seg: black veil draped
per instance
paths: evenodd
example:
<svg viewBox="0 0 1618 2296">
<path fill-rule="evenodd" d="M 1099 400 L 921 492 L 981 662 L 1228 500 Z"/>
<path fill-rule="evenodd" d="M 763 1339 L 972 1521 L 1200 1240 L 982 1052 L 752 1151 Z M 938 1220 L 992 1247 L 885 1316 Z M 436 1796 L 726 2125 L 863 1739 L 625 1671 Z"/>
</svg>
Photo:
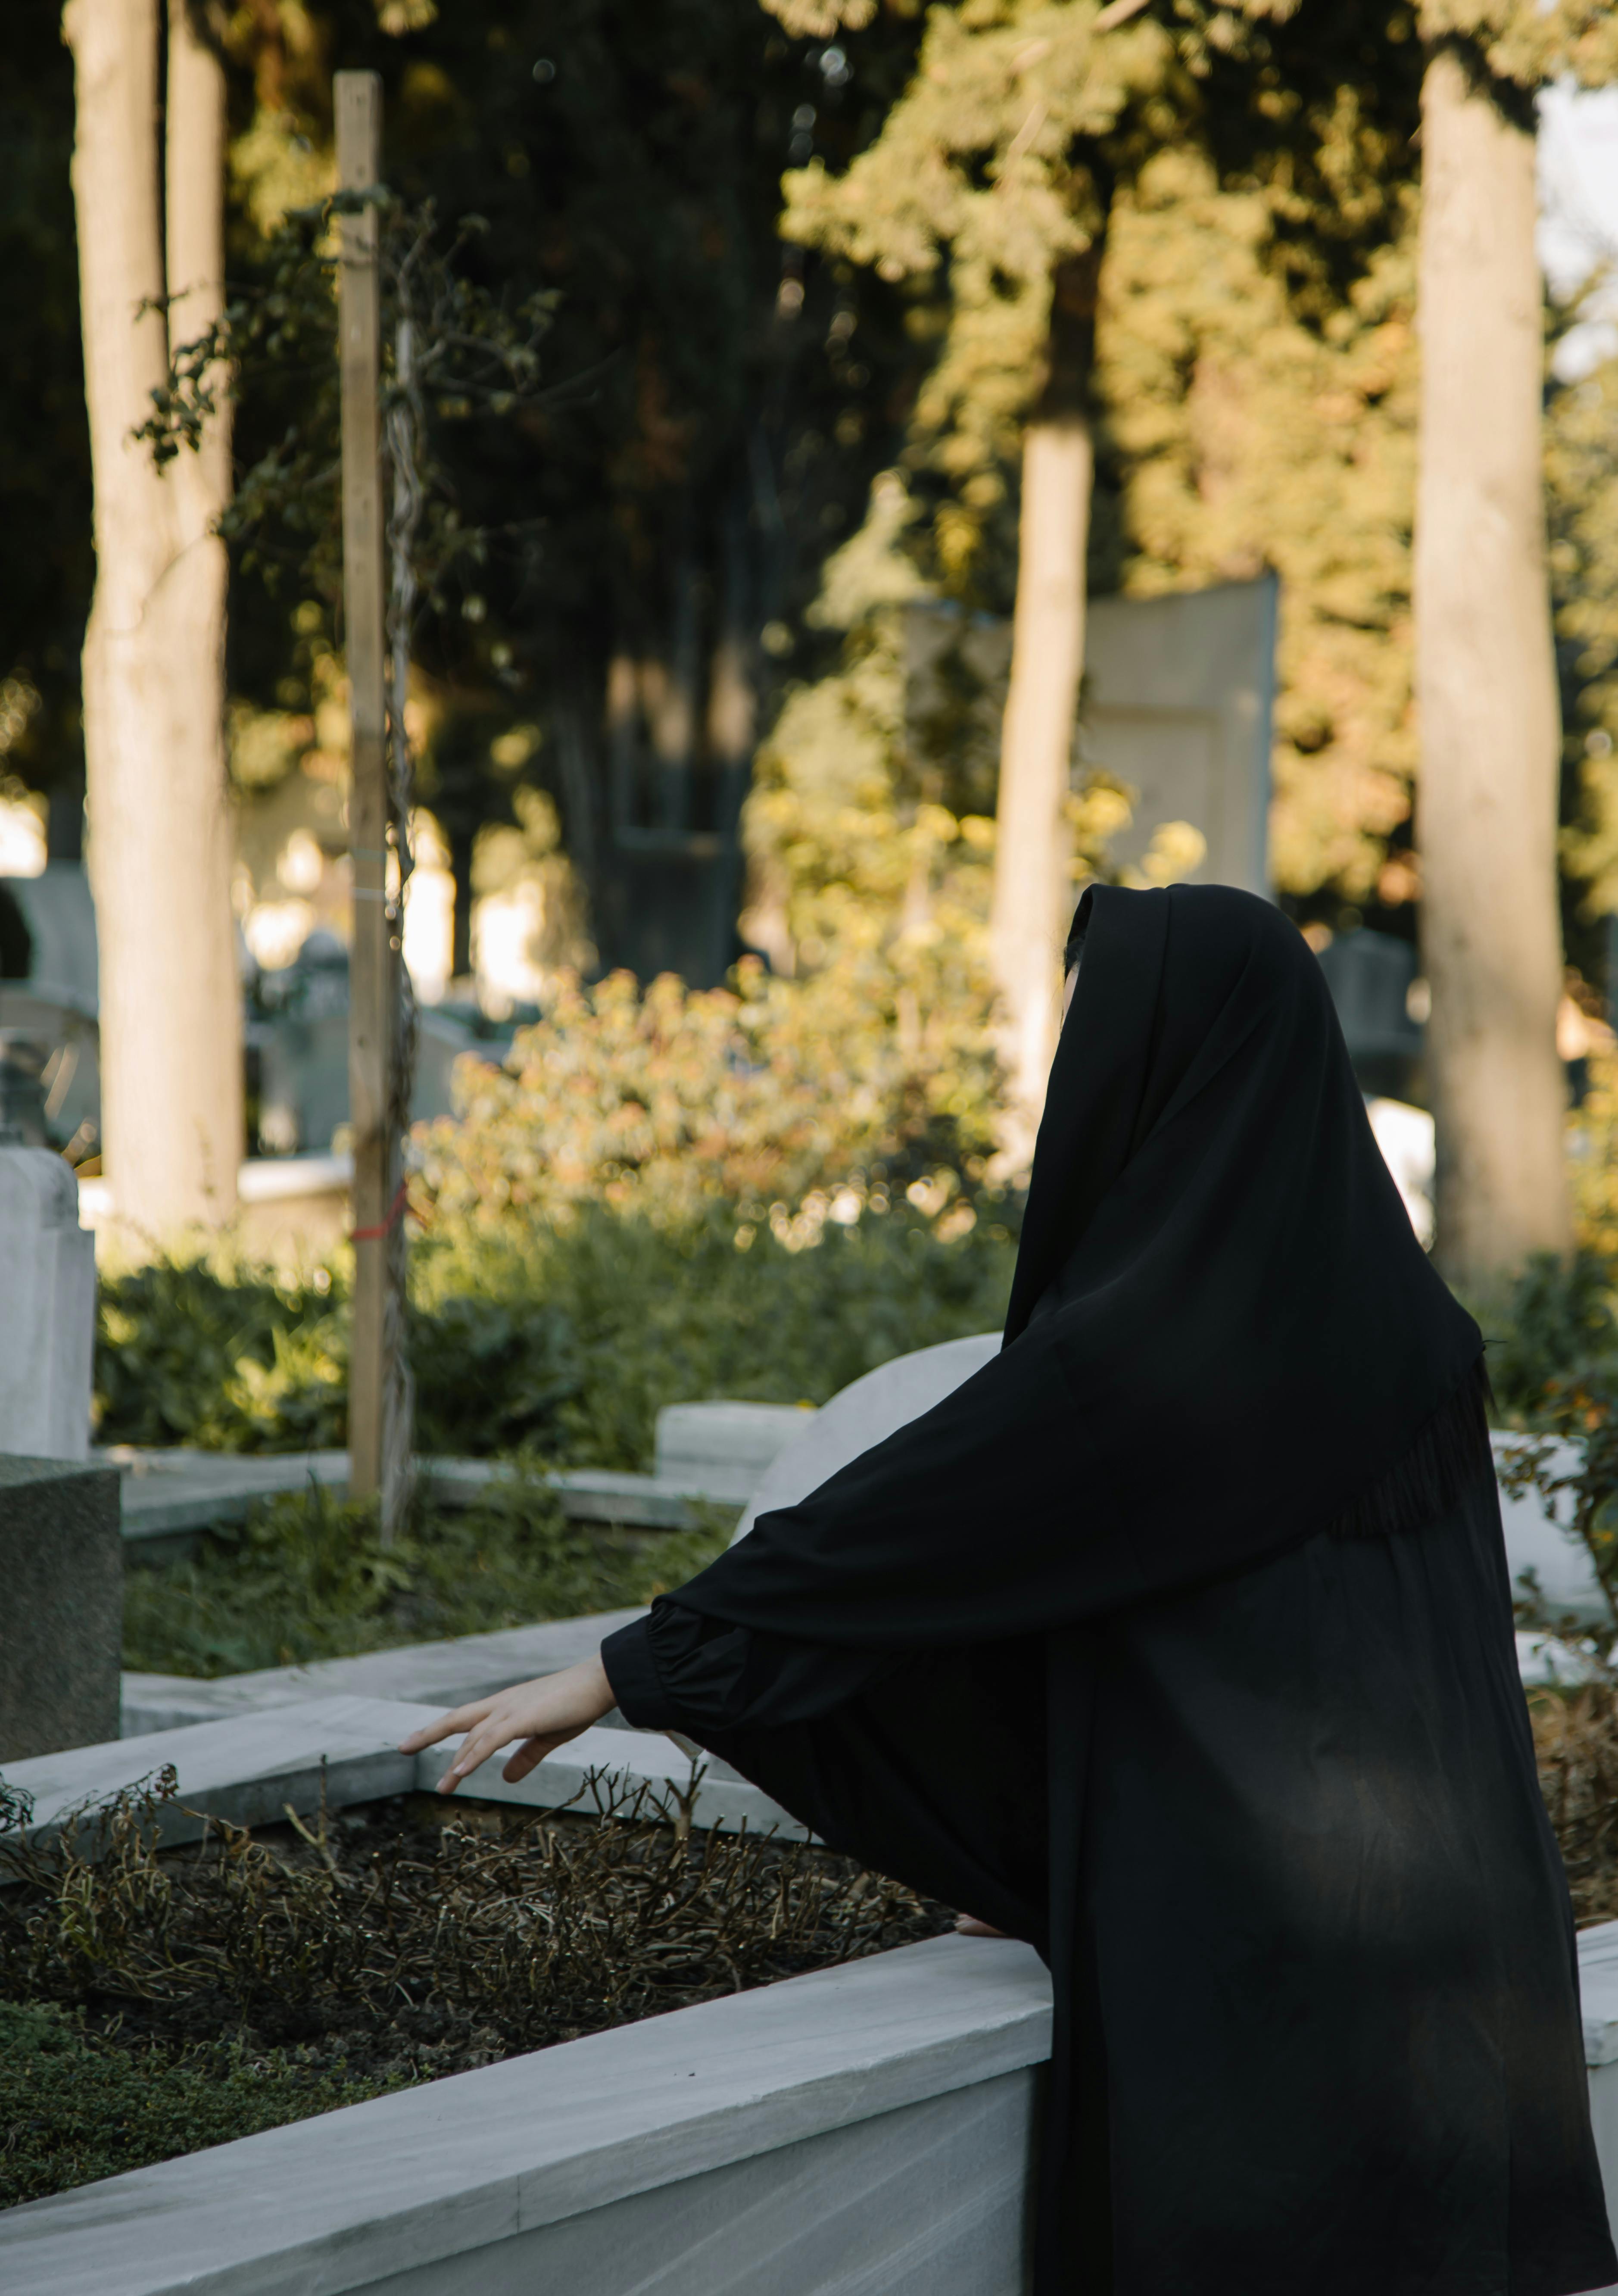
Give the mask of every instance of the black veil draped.
<svg viewBox="0 0 1618 2296">
<path fill-rule="evenodd" d="M 1001 1354 L 947 1400 L 842 1470 L 801 1504 L 763 1515 L 747 1538 L 678 1592 L 679 1604 L 715 1621 L 858 1651 L 957 1646 L 1067 1627 L 1259 1562 L 1346 1519 L 1463 1392 L 1482 1354 L 1482 1334 L 1430 1266 L 1374 1139 L 1320 966 L 1295 928 L 1266 901 L 1225 887 L 1139 891 L 1095 887 L 1080 903 L 1084 962 L 1050 1076 Z"/>
<path fill-rule="evenodd" d="M 1431 1269 L 1375 1143 L 1318 964 L 1295 929 L 1263 901 L 1219 887 L 1088 893 L 1080 976 L 1050 1078 L 1002 1350 L 973 1380 L 793 1506 L 771 1512 L 711 1567 L 603 1644 L 603 1663 L 629 1723 L 684 1732 L 760 1785 L 832 1846 L 1037 1947 L 1051 1968 L 1054 2020 L 1032 2247 L 1035 2296 L 1559 2295 L 1618 2283 L 1589 2120 L 1567 1887 L 1537 1785 L 1482 1397 L 1480 1332 Z"/>
</svg>

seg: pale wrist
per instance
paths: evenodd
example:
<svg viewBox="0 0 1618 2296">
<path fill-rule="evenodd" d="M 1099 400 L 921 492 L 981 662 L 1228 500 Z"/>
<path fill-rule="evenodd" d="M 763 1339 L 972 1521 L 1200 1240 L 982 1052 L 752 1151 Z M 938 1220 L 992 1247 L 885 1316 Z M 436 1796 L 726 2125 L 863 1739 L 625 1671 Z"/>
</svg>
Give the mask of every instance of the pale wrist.
<svg viewBox="0 0 1618 2296">
<path fill-rule="evenodd" d="M 601 1658 L 598 1654 L 580 1663 L 581 1690 L 591 1710 L 592 1718 L 598 1719 L 616 1705 L 616 1695 Z"/>
</svg>

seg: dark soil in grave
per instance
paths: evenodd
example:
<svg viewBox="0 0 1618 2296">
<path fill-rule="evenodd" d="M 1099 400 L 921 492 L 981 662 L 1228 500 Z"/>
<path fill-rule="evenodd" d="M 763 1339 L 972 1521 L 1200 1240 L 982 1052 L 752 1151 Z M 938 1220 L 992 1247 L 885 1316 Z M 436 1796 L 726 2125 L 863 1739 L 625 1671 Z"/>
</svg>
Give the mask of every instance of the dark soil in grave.
<svg viewBox="0 0 1618 2296">
<path fill-rule="evenodd" d="M 162 1852 L 152 1846 L 160 1780 L 97 1814 L 99 1839 L 28 1849 L 0 1786 L 0 2205 L 4 2207 L 509 2055 L 943 1932 L 951 1913 L 823 1850 L 662 1823 L 645 1796 L 587 1814 L 532 1815 L 423 1794 L 250 1833 L 213 1822 L 201 1843 Z M 1561 1843 L 1580 1923 L 1618 1917 L 1618 1689 L 1606 1684 L 1531 1697 L 1542 1790 Z"/>
<path fill-rule="evenodd" d="M 419 1795 L 251 1832 L 212 1821 L 200 1844 L 155 1849 L 156 1807 L 173 1789 L 163 1775 L 94 1814 L 94 1834 L 29 1849 L 0 1790 L 0 2207 L 421 2081 L 943 1932 L 951 1913 L 820 1849 L 689 1828 L 676 1797 L 664 1808 L 644 1792 L 583 1814 L 531 1814 Z"/>
</svg>

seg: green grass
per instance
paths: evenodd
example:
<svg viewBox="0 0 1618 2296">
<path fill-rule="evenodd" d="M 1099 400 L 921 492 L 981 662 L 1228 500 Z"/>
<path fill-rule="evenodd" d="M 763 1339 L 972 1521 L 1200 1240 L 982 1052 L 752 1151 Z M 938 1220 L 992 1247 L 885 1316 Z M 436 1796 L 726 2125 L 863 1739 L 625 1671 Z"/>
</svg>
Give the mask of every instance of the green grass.
<svg viewBox="0 0 1618 2296">
<path fill-rule="evenodd" d="M 513 1471 L 477 1507 L 460 1512 L 418 1509 L 411 1535 L 386 1548 L 379 1542 L 374 1509 L 344 1504 L 317 1488 L 268 1503 L 239 1531 L 209 1535 L 193 1562 L 130 1571 L 125 1582 L 124 1663 L 136 1669 L 206 1677 L 601 1611 L 645 1602 L 690 1577 L 722 1549 L 735 1520 L 735 1509 L 705 1508 L 699 1529 L 640 1535 L 568 1524 L 542 1479 Z"/>
<path fill-rule="evenodd" d="M 349 2077 L 294 2050 L 254 2051 L 240 2042 L 212 2042 L 178 2049 L 144 2043 L 128 2046 L 88 2032 L 74 2013 L 57 2005 L 0 2002 L 0 2208 L 222 2143 L 374 2096 L 396 2082 Z"/>
</svg>

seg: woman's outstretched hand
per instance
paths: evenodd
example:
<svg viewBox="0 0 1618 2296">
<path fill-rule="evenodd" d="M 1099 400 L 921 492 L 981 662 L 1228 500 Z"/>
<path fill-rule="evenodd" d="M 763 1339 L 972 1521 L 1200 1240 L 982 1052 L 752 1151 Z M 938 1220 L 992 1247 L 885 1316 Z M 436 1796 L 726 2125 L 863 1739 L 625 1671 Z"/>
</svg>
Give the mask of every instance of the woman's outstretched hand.
<svg viewBox="0 0 1618 2296">
<path fill-rule="evenodd" d="M 460 1707 L 401 1741 L 400 1751 L 412 1754 L 458 1733 L 466 1734 L 437 1791 L 449 1793 L 502 1746 L 521 1739 L 503 1770 L 504 1778 L 513 1783 L 524 1777 L 559 1746 L 575 1737 L 612 1710 L 616 1698 L 599 1657 L 591 1658 L 563 1671 L 513 1686 L 497 1695 Z"/>
</svg>

